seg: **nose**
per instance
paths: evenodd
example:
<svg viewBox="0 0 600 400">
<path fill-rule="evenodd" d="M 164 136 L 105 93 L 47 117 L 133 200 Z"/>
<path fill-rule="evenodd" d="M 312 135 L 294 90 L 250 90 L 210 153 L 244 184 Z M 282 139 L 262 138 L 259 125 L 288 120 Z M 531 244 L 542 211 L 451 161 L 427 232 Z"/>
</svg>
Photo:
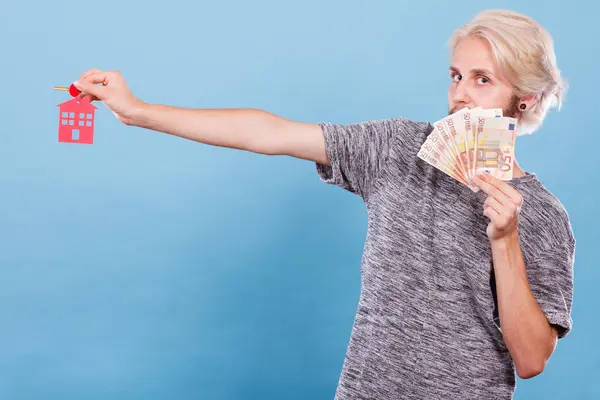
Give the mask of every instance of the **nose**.
<svg viewBox="0 0 600 400">
<path fill-rule="evenodd" d="M 452 100 L 454 104 L 465 104 L 465 105 L 470 103 L 470 98 L 467 87 L 466 82 L 462 81 L 460 81 L 456 86 L 453 93 Z"/>
</svg>

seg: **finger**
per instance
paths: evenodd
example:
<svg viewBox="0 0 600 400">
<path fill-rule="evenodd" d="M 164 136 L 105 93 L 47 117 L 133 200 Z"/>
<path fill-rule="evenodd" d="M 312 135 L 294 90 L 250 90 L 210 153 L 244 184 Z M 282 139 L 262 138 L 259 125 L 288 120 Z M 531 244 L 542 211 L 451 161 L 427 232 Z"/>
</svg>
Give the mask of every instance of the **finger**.
<svg viewBox="0 0 600 400">
<path fill-rule="evenodd" d="M 517 216 L 518 210 L 516 205 L 512 203 L 509 203 L 505 205 L 501 204 L 496 198 L 492 197 L 488 197 L 483 204 L 483 208 L 484 210 L 489 207 L 493 208 L 500 216 L 498 223 L 507 224 Z"/>
<path fill-rule="evenodd" d="M 105 92 L 105 87 L 108 83 L 109 79 L 109 75 L 105 72 L 96 72 L 92 73 L 82 80 L 74 82 L 75 87 L 85 94 L 89 94 L 96 97 L 98 99 L 102 98 L 102 94 Z M 102 83 L 102 86 L 97 86 L 98 83 Z"/>
<path fill-rule="evenodd" d="M 521 194 L 509 184 L 507 182 L 488 174 L 487 179 L 484 175 L 483 179 L 490 184 L 494 186 L 510 199 L 513 203 L 519 206 L 522 204 L 523 200 Z"/>
<path fill-rule="evenodd" d="M 95 72 L 90 74 L 86 76 L 83 80 L 79 81 L 81 83 L 89 83 L 93 84 L 106 83 L 109 81 L 110 73 L 105 71 L 98 71 L 100 72 Z"/>
<path fill-rule="evenodd" d="M 81 99 L 87 98 L 89 101 L 90 102 L 97 101 L 101 99 L 93 95 L 86 93 L 80 93 L 78 97 Z"/>
<path fill-rule="evenodd" d="M 492 197 L 488 197 L 484 203 L 484 210 L 489 207 L 490 207 L 499 214 L 503 214 L 504 212 L 504 208 L 502 205 L 496 198 Z"/>
<path fill-rule="evenodd" d="M 483 214 L 489 218 L 494 224 L 495 225 L 499 226 L 500 225 L 500 221 L 499 220 L 501 217 L 499 213 L 492 207 L 486 207 Z"/>
<path fill-rule="evenodd" d="M 102 72 L 102 71 L 96 68 L 93 68 L 86 71 L 82 74 L 80 76 L 77 80 L 77 81 L 81 81 L 85 79 L 89 76 L 95 73 L 99 73 Z"/>
<path fill-rule="evenodd" d="M 499 189 L 495 186 L 489 183 L 486 178 L 482 178 L 476 175 L 474 175 L 473 183 L 483 191 L 490 196 L 495 198 L 503 205 L 507 204 L 512 203 L 512 200 L 508 197 Z"/>
</svg>

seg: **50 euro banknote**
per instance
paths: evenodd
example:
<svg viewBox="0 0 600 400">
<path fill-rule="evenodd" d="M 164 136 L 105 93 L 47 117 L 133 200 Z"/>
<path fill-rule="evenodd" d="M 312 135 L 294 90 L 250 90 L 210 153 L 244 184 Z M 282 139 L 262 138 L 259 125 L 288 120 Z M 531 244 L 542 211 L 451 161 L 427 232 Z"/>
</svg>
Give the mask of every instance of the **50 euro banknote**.
<svg viewBox="0 0 600 400">
<path fill-rule="evenodd" d="M 476 139 L 476 144 L 473 159 L 474 168 L 473 173 L 477 174 L 482 171 L 486 171 L 496 178 L 503 180 L 511 180 L 513 177 L 515 145 L 517 121 L 515 118 L 505 117 L 497 118 L 479 117 L 477 126 Z"/>
<path fill-rule="evenodd" d="M 502 171 L 502 174 L 494 172 L 497 176 L 506 178 L 513 175 L 506 172 L 506 164 L 511 162 L 510 150 L 511 142 L 514 159 L 514 137 L 512 142 L 508 138 L 511 134 L 510 129 L 514 119 L 504 119 L 501 108 L 485 109 L 479 107 L 471 109 L 466 107 L 450 115 L 433 123 L 433 129 L 425 140 L 417 154 L 419 158 L 469 187 L 474 193 L 479 190 L 472 182 L 474 174 L 483 169 L 490 171 Z M 504 146 L 503 156 L 499 156 L 497 151 L 500 141 Z"/>
</svg>

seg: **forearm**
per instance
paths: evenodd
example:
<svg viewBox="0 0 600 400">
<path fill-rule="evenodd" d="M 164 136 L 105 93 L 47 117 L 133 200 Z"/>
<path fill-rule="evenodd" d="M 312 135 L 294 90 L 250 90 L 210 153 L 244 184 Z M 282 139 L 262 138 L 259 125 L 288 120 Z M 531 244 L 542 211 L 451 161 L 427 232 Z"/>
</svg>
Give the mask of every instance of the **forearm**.
<svg viewBox="0 0 600 400">
<path fill-rule="evenodd" d="M 504 339 L 513 359 L 519 376 L 527 378 L 540 374 L 553 350 L 552 345 L 552 330 L 544 314 L 535 299 L 531 290 L 526 273 L 526 267 L 516 235 L 509 239 L 491 243 L 492 249 L 500 323 Z"/>
<path fill-rule="evenodd" d="M 183 108 L 158 104 L 141 103 L 126 124 L 161 132 L 210 145 L 250 151 L 262 154 L 273 154 L 277 146 L 276 140 L 278 132 L 283 130 L 286 119 L 265 111 L 257 109 L 199 109 Z"/>
</svg>

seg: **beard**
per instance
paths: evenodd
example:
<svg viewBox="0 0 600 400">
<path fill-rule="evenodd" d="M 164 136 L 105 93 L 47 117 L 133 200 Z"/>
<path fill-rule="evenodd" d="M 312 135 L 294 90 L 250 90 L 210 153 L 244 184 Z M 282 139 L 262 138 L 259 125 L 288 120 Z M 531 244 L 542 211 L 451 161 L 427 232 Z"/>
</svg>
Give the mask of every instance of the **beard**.
<svg viewBox="0 0 600 400">
<path fill-rule="evenodd" d="M 451 115 L 463 108 L 466 106 L 459 106 L 457 105 L 453 108 L 448 110 L 448 115 Z"/>
<path fill-rule="evenodd" d="M 519 107 L 519 97 L 514 95 L 513 94 L 510 104 L 505 108 L 503 108 L 503 114 L 506 118 L 507 117 L 517 118 L 520 110 L 519 111 L 518 105 Z"/>
<path fill-rule="evenodd" d="M 508 117 L 517 118 L 519 113 L 519 96 L 513 95 L 510 102 L 508 106 L 502 108 L 503 116 Z M 448 115 L 451 115 L 465 107 L 465 105 L 457 105 L 448 111 Z"/>
</svg>

